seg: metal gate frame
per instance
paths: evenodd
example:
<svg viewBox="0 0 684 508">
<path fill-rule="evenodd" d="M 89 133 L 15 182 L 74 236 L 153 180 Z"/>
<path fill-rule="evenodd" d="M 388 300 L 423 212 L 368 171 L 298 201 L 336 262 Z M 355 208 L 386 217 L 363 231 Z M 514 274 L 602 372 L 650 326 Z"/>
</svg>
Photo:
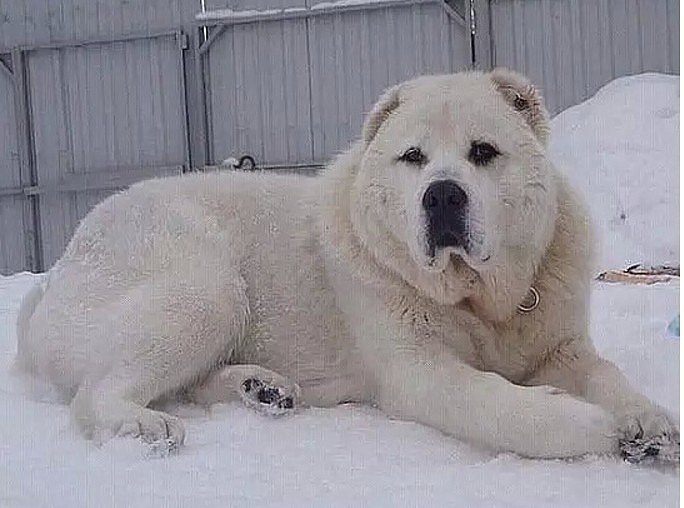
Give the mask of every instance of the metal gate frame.
<svg viewBox="0 0 684 508">
<path fill-rule="evenodd" d="M 24 210 L 25 238 L 26 266 L 33 272 L 41 272 L 45 270 L 44 253 L 41 230 L 40 201 L 40 194 L 76 191 L 88 191 L 123 188 L 142 179 L 156 176 L 183 173 L 191 170 L 192 160 L 189 133 L 189 116 L 187 98 L 185 59 L 185 51 L 188 47 L 188 37 L 181 29 L 143 34 L 136 34 L 15 47 L 10 50 L 11 60 L 0 59 L 0 69 L 8 73 L 14 84 L 14 96 L 17 136 L 19 148 L 20 187 L 0 188 L 0 196 L 23 195 L 26 199 Z M 181 115 L 184 120 L 182 124 L 184 145 L 183 149 L 184 159 L 181 164 L 172 166 L 124 169 L 97 174 L 79 174 L 56 183 L 40 185 L 38 181 L 38 173 L 30 92 L 30 77 L 28 58 L 31 52 L 41 50 L 84 47 L 142 40 L 156 39 L 172 37 L 177 41 Z"/>
</svg>

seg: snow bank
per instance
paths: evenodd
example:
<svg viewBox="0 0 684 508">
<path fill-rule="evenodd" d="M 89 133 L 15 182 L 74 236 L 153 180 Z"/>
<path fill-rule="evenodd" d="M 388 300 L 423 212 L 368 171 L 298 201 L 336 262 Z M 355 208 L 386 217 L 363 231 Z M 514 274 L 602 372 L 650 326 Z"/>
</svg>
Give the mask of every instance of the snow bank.
<svg viewBox="0 0 684 508">
<path fill-rule="evenodd" d="M 643 74 L 618 79 L 606 85 L 587 101 L 562 112 L 552 120 L 551 152 L 558 165 L 568 176 L 577 189 L 581 189 L 590 207 L 599 243 L 597 269 L 622 268 L 633 263 L 658 264 L 679 263 L 679 77 L 660 74 Z"/>
</svg>

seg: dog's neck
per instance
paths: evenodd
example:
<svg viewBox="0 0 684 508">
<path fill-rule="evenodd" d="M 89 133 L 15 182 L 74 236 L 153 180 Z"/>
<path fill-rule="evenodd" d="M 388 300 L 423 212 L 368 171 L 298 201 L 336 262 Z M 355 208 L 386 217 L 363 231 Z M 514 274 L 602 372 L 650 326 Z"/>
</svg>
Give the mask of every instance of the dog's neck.
<svg viewBox="0 0 684 508">
<path fill-rule="evenodd" d="M 559 176 L 557 184 L 558 194 L 558 202 L 556 218 L 551 239 L 541 258 L 535 263 L 527 267 L 526 271 L 518 267 L 518 277 L 509 278 L 508 293 L 497 291 L 498 285 L 490 283 L 485 292 L 471 297 L 468 302 L 474 313 L 482 320 L 505 326 L 514 318 L 522 314 L 532 315 L 550 304 L 554 305 L 557 300 L 578 298 L 588 300 L 591 277 L 591 246 L 589 221 L 583 204 L 568 186 L 563 177 Z M 530 299 L 530 288 L 534 288 L 539 297 L 538 307 L 528 313 L 519 311 L 518 306 Z M 570 287 L 575 294 L 570 295 Z"/>
</svg>

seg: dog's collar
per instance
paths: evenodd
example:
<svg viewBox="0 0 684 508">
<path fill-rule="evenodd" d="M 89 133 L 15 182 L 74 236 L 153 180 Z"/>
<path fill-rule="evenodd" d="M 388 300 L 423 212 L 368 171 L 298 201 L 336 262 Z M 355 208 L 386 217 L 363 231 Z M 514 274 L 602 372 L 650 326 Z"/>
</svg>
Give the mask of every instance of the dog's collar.
<svg viewBox="0 0 684 508">
<path fill-rule="evenodd" d="M 533 286 L 531 286 L 526 297 L 517 307 L 518 311 L 523 314 L 532 312 L 539 306 L 540 302 L 540 295 L 537 289 Z"/>
</svg>

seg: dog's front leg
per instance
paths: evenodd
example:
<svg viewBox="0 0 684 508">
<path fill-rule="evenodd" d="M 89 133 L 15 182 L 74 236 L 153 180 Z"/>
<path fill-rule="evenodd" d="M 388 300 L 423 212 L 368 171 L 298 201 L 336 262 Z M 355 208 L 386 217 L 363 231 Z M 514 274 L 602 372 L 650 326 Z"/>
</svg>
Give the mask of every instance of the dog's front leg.
<svg viewBox="0 0 684 508">
<path fill-rule="evenodd" d="M 446 348 L 433 344 L 414 346 L 393 347 L 375 367 L 376 399 L 384 411 L 402 418 L 421 422 L 468 441 L 473 441 L 497 451 L 512 451 L 528 457 L 567 457 L 590 453 L 611 453 L 617 451 L 617 438 L 610 432 L 615 428 L 613 418 L 600 408 L 548 387 L 524 387 L 513 384 L 497 374 L 479 371 L 461 362 Z"/>
<path fill-rule="evenodd" d="M 666 411 L 632 388 L 623 373 L 613 363 L 598 356 L 591 345 L 584 342 L 571 342 L 546 363 L 527 384 L 534 385 L 542 384 L 555 386 L 585 399 L 588 403 L 597 404 L 616 417 L 618 435 L 622 443 L 622 452 L 627 456 L 638 453 L 643 449 L 644 453 L 657 453 L 661 449 L 668 448 L 676 460 L 679 453 L 679 431 L 674 419 Z"/>
</svg>

